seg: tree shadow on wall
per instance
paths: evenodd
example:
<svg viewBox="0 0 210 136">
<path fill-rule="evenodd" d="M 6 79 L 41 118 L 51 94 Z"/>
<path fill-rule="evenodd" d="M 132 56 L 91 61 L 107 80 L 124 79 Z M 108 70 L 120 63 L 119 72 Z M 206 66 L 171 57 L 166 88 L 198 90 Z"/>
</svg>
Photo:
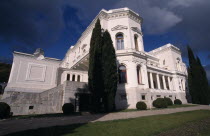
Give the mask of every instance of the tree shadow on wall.
<svg viewBox="0 0 210 136">
<path fill-rule="evenodd" d="M 22 124 L 18 124 L 18 122 L 13 122 L 19 127 L 15 129 L 18 130 L 16 131 L 25 129 L 24 131 L 14 132 L 16 133 L 6 132 L 0 132 L 0 136 L 2 134 L 6 134 L 9 136 L 54 136 L 58 136 L 67 134 L 71 134 L 76 133 L 75 129 L 85 125 L 90 122 L 95 121 L 101 118 L 106 115 L 108 114 L 104 113 L 98 114 L 93 114 L 87 113 L 83 115 L 81 115 L 82 110 L 80 113 L 81 114 L 76 114 L 67 116 L 63 114 L 63 117 L 62 115 L 53 117 L 53 116 L 48 117 L 49 116 L 44 117 L 45 118 L 39 118 L 36 120 L 32 118 L 30 118 L 30 122 L 33 124 L 38 122 L 38 124 L 34 126 L 32 124 L 32 127 L 25 126 L 27 121 L 26 122 Z M 77 95 L 84 95 L 89 94 L 88 88 L 86 84 L 81 88 L 78 88 L 76 92 Z M 76 101 L 74 100 L 76 99 L 70 98 L 68 99 L 72 102 Z M 48 122 L 52 122 L 48 128 L 49 124 Z M 86 102 L 83 102 L 83 107 L 85 103 Z M 44 121 L 48 121 L 46 122 L 42 122 Z M 45 120 L 47 118 L 46 117 L 49 119 Z M 41 121 L 36 121 L 39 120 Z"/>
<path fill-rule="evenodd" d="M 129 97 L 126 91 L 126 86 L 125 88 L 126 84 L 127 83 L 122 83 L 124 84 L 118 84 L 118 89 L 117 90 L 115 102 L 116 104 L 116 111 L 121 111 L 127 109 L 129 106 L 128 101 Z"/>
</svg>

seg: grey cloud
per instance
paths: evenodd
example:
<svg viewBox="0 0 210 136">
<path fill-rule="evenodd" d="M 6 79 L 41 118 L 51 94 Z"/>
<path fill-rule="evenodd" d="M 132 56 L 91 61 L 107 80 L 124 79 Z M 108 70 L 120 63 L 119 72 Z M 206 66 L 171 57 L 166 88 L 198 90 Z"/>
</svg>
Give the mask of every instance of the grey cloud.
<svg viewBox="0 0 210 136">
<path fill-rule="evenodd" d="M 182 19 L 171 11 L 168 10 L 164 7 L 158 6 L 159 2 L 157 2 L 157 5 L 155 5 L 156 1 L 152 2 L 154 0 L 128 0 L 130 1 L 125 0 L 121 0 L 116 6 L 117 7 L 121 6 L 128 7 L 141 14 L 139 15 L 142 16 L 144 20 L 143 28 L 145 29 L 145 33 L 148 34 L 158 34 L 166 32 L 168 30 L 173 27 L 178 23 L 182 21 Z"/>
<path fill-rule="evenodd" d="M 210 3 L 210 1 L 203 1 L 201 0 L 200 3 L 193 4 L 189 7 L 188 8 L 182 7 L 177 7 L 176 10 L 173 11 L 180 15 L 183 19 L 183 21 L 176 26 L 177 31 L 182 32 L 183 36 L 184 34 L 190 45 L 194 50 L 199 51 L 210 51 L 210 32 L 209 34 L 210 26 L 210 18 L 207 17 L 207 16 L 210 12 L 210 7 L 209 9 Z"/>
<path fill-rule="evenodd" d="M 159 35 L 161 33 L 169 32 L 171 29 L 181 35 L 179 36 L 184 36 L 184 38 L 194 50 L 199 51 L 197 52 L 204 51 L 210 51 L 210 32 L 209 34 L 210 26 L 210 18 L 206 16 L 210 13 L 210 1 L 204 0 L 162 0 L 123 0 L 115 6 L 121 5 L 129 7 L 140 14 L 144 18 L 144 22 L 143 26 L 145 34 L 155 34 Z"/>
<path fill-rule="evenodd" d="M 45 46 L 49 45 L 54 42 L 57 38 L 61 30 L 64 26 L 62 15 L 61 2 L 58 0 L 48 1 L 50 0 L 26 0 L 28 1 L 22 0 L 1 0 L 0 3 L 0 36 L 1 42 L 10 43 L 14 42 L 15 41 L 27 46 Z"/>
</svg>

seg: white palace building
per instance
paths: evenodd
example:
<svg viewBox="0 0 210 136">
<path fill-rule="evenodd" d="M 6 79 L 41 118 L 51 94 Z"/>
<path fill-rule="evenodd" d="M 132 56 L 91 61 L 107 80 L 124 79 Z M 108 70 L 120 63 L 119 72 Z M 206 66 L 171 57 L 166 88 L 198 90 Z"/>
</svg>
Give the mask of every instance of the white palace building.
<svg viewBox="0 0 210 136">
<path fill-rule="evenodd" d="M 83 33 L 75 45 L 70 47 L 63 60 L 45 57 L 44 52 L 38 48 L 34 54 L 30 54 L 18 52 L 13 52 L 14 58 L 10 78 L 3 97 L 3 101 L 7 102 L 11 106 L 12 110 L 15 115 L 26 114 L 36 114 L 61 112 L 61 108 L 64 103 L 69 102 L 75 103 L 79 99 L 77 94 L 78 88 L 82 88 L 88 81 L 89 52 L 91 35 L 96 21 L 99 18 L 103 29 L 110 32 L 114 47 L 116 51 L 119 79 L 118 88 L 115 101 L 117 109 L 136 108 L 136 103 L 139 101 L 144 101 L 150 109 L 151 109 L 153 100 L 160 97 L 168 97 L 172 99 L 180 99 L 183 103 L 187 103 L 187 87 L 186 83 L 187 77 L 187 71 L 186 66 L 182 61 L 181 53 L 180 49 L 171 44 L 167 44 L 160 47 L 149 52 L 145 52 L 144 47 L 142 29 L 141 27 L 143 19 L 135 12 L 127 8 L 119 8 L 121 9 L 106 10 L 102 9 L 99 13 Z"/>
</svg>

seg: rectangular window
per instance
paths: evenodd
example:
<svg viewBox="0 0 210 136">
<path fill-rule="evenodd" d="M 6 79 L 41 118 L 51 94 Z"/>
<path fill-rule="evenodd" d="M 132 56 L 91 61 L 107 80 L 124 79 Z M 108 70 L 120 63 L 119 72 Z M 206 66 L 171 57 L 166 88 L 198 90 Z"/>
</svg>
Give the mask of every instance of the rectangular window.
<svg viewBox="0 0 210 136">
<path fill-rule="evenodd" d="M 145 95 L 141 95 L 141 98 L 142 100 L 146 100 L 146 96 Z"/>
<path fill-rule="evenodd" d="M 29 110 L 33 109 L 35 107 L 33 106 L 29 106 Z"/>
<path fill-rule="evenodd" d="M 156 95 L 157 98 L 160 98 L 162 96 L 160 95 Z"/>
</svg>

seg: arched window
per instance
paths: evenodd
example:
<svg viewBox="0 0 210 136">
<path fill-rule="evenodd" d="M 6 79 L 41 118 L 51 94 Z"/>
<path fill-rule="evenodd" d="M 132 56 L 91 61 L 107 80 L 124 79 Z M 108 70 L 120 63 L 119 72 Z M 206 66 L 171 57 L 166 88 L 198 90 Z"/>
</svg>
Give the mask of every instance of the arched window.
<svg viewBox="0 0 210 136">
<path fill-rule="evenodd" d="M 138 44 L 138 36 L 136 35 L 134 35 L 134 38 L 135 48 L 138 52 L 139 51 Z"/>
<path fill-rule="evenodd" d="M 122 33 L 120 33 L 116 35 L 116 38 L 117 50 L 123 50 L 124 48 L 124 38 Z"/>
<path fill-rule="evenodd" d="M 75 75 L 72 76 L 72 81 L 75 81 Z"/>
<path fill-rule="evenodd" d="M 71 80 L 70 79 L 70 74 L 67 74 L 67 81 Z"/>
<path fill-rule="evenodd" d="M 137 67 L 137 76 L 138 84 L 141 84 L 142 82 L 142 76 L 141 78 L 142 74 L 141 76 L 141 70 L 139 64 Z"/>
<path fill-rule="evenodd" d="M 177 63 L 177 70 L 180 71 L 181 71 L 180 60 L 180 58 L 178 58 L 176 59 Z"/>
<path fill-rule="evenodd" d="M 119 79 L 119 83 L 127 83 L 127 79 L 126 68 L 124 65 L 120 65 L 118 69 Z"/>
<path fill-rule="evenodd" d="M 80 82 L 80 75 L 77 76 L 77 81 Z"/>
</svg>

